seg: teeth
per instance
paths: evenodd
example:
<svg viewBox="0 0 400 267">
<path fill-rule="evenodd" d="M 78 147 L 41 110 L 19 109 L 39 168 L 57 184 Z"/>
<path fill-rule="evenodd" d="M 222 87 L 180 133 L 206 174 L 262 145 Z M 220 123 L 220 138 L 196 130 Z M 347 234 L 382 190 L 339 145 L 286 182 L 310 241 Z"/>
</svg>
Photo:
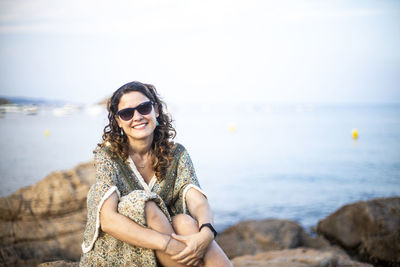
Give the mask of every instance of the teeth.
<svg viewBox="0 0 400 267">
<path fill-rule="evenodd" d="M 138 125 L 132 128 L 138 129 L 136 128 L 142 128 L 146 125 L 145 124 L 141 124 L 139 125 Z"/>
</svg>

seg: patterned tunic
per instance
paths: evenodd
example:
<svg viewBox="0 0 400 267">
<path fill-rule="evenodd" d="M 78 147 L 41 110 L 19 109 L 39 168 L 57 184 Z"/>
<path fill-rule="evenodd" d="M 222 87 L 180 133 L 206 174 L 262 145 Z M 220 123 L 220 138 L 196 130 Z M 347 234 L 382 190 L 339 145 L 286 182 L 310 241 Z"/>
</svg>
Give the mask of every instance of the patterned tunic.
<svg viewBox="0 0 400 267">
<path fill-rule="evenodd" d="M 113 159 L 107 147 L 99 148 L 95 151 L 95 158 L 96 180 L 88 192 L 87 202 L 88 216 L 82 246 L 83 253 L 80 262 L 80 266 L 158 266 L 154 251 L 150 249 L 130 245 L 117 239 L 101 230 L 100 225 L 99 212 L 104 202 L 112 193 L 117 192 L 119 197 L 118 212 L 142 226 L 147 227 L 144 213 L 145 203 L 150 200 L 154 201 L 164 213 L 170 222 L 172 216 L 181 213 L 188 213 L 185 200 L 186 191 L 191 188 L 195 188 L 204 194 L 200 188 L 190 156 L 182 145 L 177 144 L 174 153 L 174 159 L 167 170 L 165 179 L 159 181 L 154 176 L 149 185 L 145 183 L 130 157 L 125 163 L 120 159 Z"/>
</svg>

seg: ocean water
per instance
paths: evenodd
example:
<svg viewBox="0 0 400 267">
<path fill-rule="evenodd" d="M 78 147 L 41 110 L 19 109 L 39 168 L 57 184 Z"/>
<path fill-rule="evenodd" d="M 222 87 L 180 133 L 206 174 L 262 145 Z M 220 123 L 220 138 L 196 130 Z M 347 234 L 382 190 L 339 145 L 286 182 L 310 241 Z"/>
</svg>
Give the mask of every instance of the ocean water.
<svg viewBox="0 0 400 267">
<path fill-rule="evenodd" d="M 239 221 L 249 219 L 277 218 L 293 220 L 308 228 L 316 225 L 318 221 L 345 204 L 378 197 L 400 196 L 400 105 L 267 105 L 259 104 L 223 105 L 219 104 L 202 105 L 169 105 L 178 134 L 176 140 L 188 149 L 194 163 L 201 186 L 206 191 L 214 213 L 216 226 L 219 231 Z M 90 115 L 83 109 L 64 117 L 53 117 L 51 108 L 41 108 L 37 115 L 30 116 L 19 113 L 7 113 L 0 120 L 0 143 L 2 150 L 0 165 L 1 181 L 0 196 L 6 196 L 21 187 L 33 184 L 53 171 L 66 170 L 93 158 L 92 151 L 101 138 L 102 131 L 106 123 L 106 111 L 96 116 Z M 360 135 L 357 140 L 352 140 L 351 131 L 356 127 Z"/>
</svg>

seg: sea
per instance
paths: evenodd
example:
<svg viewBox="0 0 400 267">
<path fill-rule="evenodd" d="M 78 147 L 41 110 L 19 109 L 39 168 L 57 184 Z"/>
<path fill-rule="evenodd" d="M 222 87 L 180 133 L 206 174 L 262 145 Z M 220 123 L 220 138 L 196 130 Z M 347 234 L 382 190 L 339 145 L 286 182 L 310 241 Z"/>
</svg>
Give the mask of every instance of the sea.
<svg viewBox="0 0 400 267">
<path fill-rule="evenodd" d="M 319 221 L 346 204 L 377 198 L 400 195 L 400 104 L 304 104 L 224 103 L 194 104 L 184 103 L 169 106 L 177 133 L 175 140 L 185 146 L 192 158 L 201 187 L 206 193 L 214 214 L 216 228 L 220 231 L 240 221 L 254 219 L 276 218 L 296 221 L 309 231 Z M 93 150 L 100 141 L 104 127 L 108 123 L 105 108 L 82 107 L 69 109 L 65 114 L 55 111 L 55 107 L 39 106 L 36 115 L 27 115 L 22 112 L 6 112 L 0 119 L 0 137 L 1 156 L 0 167 L 1 179 L 0 196 L 7 196 L 21 187 L 34 184 L 52 172 L 69 169 L 93 159 Z M 358 134 L 358 138 L 353 138 L 354 131 Z"/>
</svg>

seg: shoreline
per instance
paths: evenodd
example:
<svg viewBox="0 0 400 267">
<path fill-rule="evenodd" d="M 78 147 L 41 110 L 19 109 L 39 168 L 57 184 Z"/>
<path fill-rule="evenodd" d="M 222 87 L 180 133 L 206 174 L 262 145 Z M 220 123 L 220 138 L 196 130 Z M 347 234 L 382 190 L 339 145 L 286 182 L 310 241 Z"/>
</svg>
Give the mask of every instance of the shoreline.
<svg viewBox="0 0 400 267">
<path fill-rule="evenodd" d="M 326 260 L 347 263 L 359 260 L 371 262 L 378 266 L 382 263 L 394 262 L 395 266 L 400 263 L 400 259 L 393 255 L 388 258 L 374 252 L 380 252 L 376 247 L 379 243 L 390 242 L 400 247 L 400 237 L 388 233 L 396 233 L 396 229 L 400 229 L 400 197 L 392 197 L 358 202 L 345 205 L 325 218 L 321 218 L 314 228 L 307 230 L 297 222 L 281 219 L 243 220 L 224 229 L 218 238 L 218 242 L 237 267 L 249 261 L 259 262 L 263 266 L 268 266 L 268 262 L 271 257 L 282 260 L 292 257 L 293 262 L 307 256 L 317 262 L 321 257 Z M 0 259 L 6 266 L 35 266 L 40 263 L 62 260 L 75 262 L 79 259 L 81 252 L 80 246 L 86 221 L 86 195 L 91 185 L 94 181 L 95 173 L 92 162 L 77 165 L 70 170 L 53 172 L 35 184 L 31 186 L 21 188 L 9 196 L 0 198 L 0 255 L 4 255 Z M 373 240 L 356 232 L 349 242 L 347 225 L 357 229 L 369 230 L 368 234 L 375 237 L 379 236 L 379 240 Z M 362 217 L 364 221 L 357 220 L 358 215 Z M 354 245 L 356 238 L 359 245 Z M 365 240 L 369 241 L 361 246 Z M 62 266 L 60 265 L 45 265 L 49 266 Z"/>
</svg>

